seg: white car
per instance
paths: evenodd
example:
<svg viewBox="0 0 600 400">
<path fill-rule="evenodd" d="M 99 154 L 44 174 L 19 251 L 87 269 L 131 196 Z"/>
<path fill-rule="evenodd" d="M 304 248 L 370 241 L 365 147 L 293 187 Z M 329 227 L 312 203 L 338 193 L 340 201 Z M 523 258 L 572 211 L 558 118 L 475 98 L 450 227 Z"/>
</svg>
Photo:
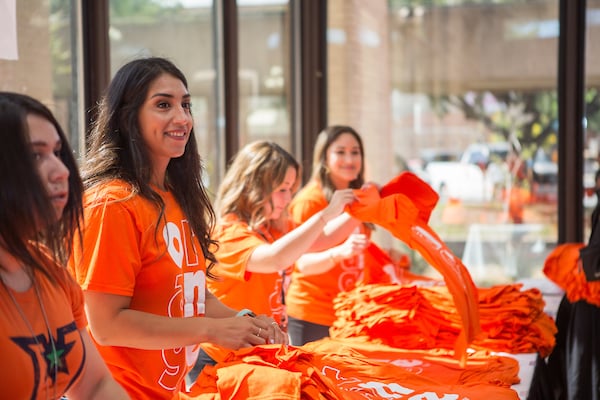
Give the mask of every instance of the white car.
<svg viewBox="0 0 600 400">
<path fill-rule="evenodd" d="M 467 202 L 487 202 L 493 199 L 497 187 L 504 184 L 508 172 L 503 163 L 510 149 L 509 143 L 501 142 L 488 144 L 477 143 L 469 146 L 463 153 L 459 161 L 433 161 L 427 164 L 425 170 L 432 188 L 437 191 L 441 198 L 452 198 Z"/>
</svg>

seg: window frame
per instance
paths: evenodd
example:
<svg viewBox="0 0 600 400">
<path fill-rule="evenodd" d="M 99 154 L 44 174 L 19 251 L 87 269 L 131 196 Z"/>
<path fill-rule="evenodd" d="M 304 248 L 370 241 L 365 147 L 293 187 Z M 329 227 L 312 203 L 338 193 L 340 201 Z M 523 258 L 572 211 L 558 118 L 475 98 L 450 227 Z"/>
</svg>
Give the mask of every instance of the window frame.
<svg viewBox="0 0 600 400">
<path fill-rule="evenodd" d="M 583 241 L 584 228 L 582 199 L 583 193 L 583 122 L 584 114 L 586 1 L 559 0 L 559 19 L 560 27 L 558 60 L 559 154 L 558 243 Z M 308 179 L 313 145 L 317 135 L 327 125 L 327 95 L 326 56 L 327 0 L 290 0 L 290 11 L 292 15 L 292 83 L 292 116 L 291 131 L 293 147 L 292 151 L 303 164 L 304 180 Z M 110 79 L 110 52 L 108 35 L 109 23 L 109 0 L 81 1 L 81 13 L 83 45 L 83 102 L 86 114 L 85 131 L 89 130 L 93 109 Z M 223 0 L 221 9 L 217 6 L 215 26 L 223 31 L 216 33 L 222 37 L 223 48 L 216 51 L 223 56 L 221 70 L 222 76 L 223 115 L 225 120 L 222 141 L 225 151 L 225 159 L 229 160 L 240 148 L 238 132 L 239 120 L 238 110 L 239 98 L 238 90 L 237 13 L 236 0 Z"/>
</svg>

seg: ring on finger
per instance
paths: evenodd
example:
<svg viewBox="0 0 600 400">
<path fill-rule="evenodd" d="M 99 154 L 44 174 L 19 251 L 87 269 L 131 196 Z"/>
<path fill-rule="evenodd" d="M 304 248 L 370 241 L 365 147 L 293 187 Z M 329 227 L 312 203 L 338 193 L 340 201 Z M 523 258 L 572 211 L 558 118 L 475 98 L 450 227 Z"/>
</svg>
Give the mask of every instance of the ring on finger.
<svg viewBox="0 0 600 400">
<path fill-rule="evenodd" d="M 262 337 L 260 335 L 262 330 L 263 329 L 259 327 L 259 330 L 257 334 L 255 335 L 258 337 Z"/>
</svg>

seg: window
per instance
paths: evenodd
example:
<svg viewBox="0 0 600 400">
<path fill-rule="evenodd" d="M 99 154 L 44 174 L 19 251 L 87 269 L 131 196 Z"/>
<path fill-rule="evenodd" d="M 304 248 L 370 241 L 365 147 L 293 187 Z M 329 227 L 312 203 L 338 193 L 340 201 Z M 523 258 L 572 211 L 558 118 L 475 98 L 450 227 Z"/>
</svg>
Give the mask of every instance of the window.
<svg viewBox="0 0 600 400">
<path fill-rule="evenodd" d="M 197 138 L 199 152 L 204 161 L 207 174 L 205 181 L 210 191 L 214 193 L 218 182 L 220 160 L 222 156 L 220 142 L 217 133 L 217 91 L 215 61 L 213 57 L 216 44 L 213 39 L 213 9 L 212 1 L 201 0 L 180 2 L 169 1 L 165 2 L 134 2 L 119 0 L 111 0 L 110 5 L 110 25 L 109 29 L 111 76 L 125 63 L 137 57 L 146 56 L 161 56 L 171 60 L 185 73 L 192 98 L 192 111 L 194 118 L 194 128 Z"/>
<path fill-rule="evenodd" d="M 587 8 L 586 31 L 586 65 L 585 102 L 584 139 L 583 182 L 585 211 L 584 215 L 586 228 L 583 240 L 587 241 L 591 232 L 591 213 L 598 203 L 596 192 L 597 185 L 595 176 L 600 167 L 600 83 L 595 74 L 597 67 L 596 55 L 598 51 L 594 38 L 600 33 L 600 8 L 598 2 L 589 2 Z"/>
<path fill-rule="evenodd" d="M 256 140 L 267 140 L 274 141 L 291 152 L 290 85 L 290 15 L 288 1 L 258 1 L 238 0 L 239 80 L 239 124 L 240 146 Z"/>
<path fill-rule="evenodd" d="M 76 29 L 78 25 L 74 19 L 78 14 L 77 9 L 71 11 L 71 2 L 64 0 L 33 0 L 31 1 L 8 1 L 7 6 L 13 2 L 15 14 L 5 14 L 0 19 L 5 30 L 14 25 L 17 32 L 4 32 L 4 40 L 16 40 L 16 60 L 12 55 L 7 60 L 8 53 L 0 54 L 0 62 L 1 90 L 25 93 L 41 101 L 51 109 L 68 136 L 74 149 L 79 150 L 81 146 L 82 109 L 79 102 L 80 94 L 77 90 L 79 77 L 78 60 L 78 40 L 80 36 Z"/>
<path fill-rule="evenodd" d="M 525 278 L 541 276 L 543 261 L 557 240 L 557 197 L 558 155 L 557 138 L 558 0 L 526 2 L 516 0 L 467 2 L 457 1 L 426 2 L 398 0 L 365 4 L 332 0 L 328 9 L 328 109 L 330 121 L 354 126 L 365 140 L 367 172 L 372 180 L 383 183 L 405 168 L 415 172 L 441 195 L 429 224 L 471 271 L 477 284 L 503 283 Z M 456 160 L 431 161 L 431 154 L 458 154 Z M 412 265 L 426 273 L 434 272 L 416 256 Z"/>
</svg>

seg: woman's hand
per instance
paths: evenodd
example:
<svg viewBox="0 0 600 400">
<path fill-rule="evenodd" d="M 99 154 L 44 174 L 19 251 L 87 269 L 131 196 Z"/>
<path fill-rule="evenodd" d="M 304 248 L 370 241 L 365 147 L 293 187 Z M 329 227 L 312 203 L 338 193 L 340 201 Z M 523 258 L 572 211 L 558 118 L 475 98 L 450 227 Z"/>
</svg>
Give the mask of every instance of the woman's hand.
<svg viewBox="0 0 600 400">
<path fill-rule="evenodd" d="M 236 350 L 242 348 L 266 344 L 289 344 L 287 333 L 282 332 L 278 324 L 271 318 L 265 315 L 260 315 L 256 317 L 243 316 L 230 318 L 215 319 L 214 337 L 210 341 L 215 344 L 228 348 Z"/>
<path fill-rule="evenodd" d="M 255 318 L 268 323 L 268 332 L 261 332 L 261 338 L 264 338 L 266 344 L 289 344 L 289 338 L 287 334 L 281 330 L 280 325 L 272 318 L 265 315 L 260 315 Z"/>
<path fill-rule="evenodd" d="M 341 190 L 336 190 L 333 194 L 331 199 L 328 205 L 321 213 L 321 218 L 325 221 L 323 222 L 328 222 L 339 215 L 344 211 L 346 205 L 356 200 L 353 189 L 343 189 Z"/>
<path fill-rule="evenodd" d="M 366 182 L 362 185 L 361 189 L 365 189 L 371 186 L 375 186 L 376 187 L 378 192 L 381 191 L 381 186 L 375 182 L 369 181 L 370 182 Z"/>
<path fill-rule="evenodd" d="M 365 234 L 357 233 L 353 233 L 347 238 L 345 242 L 338 246 L 334 249 L 332 249 L 336 254 L 334 257 L 337 263 L 340 259 L 346 259 L 359 254 L 362 253 L 369 243 L 369 240 Z"/>
</svg>

